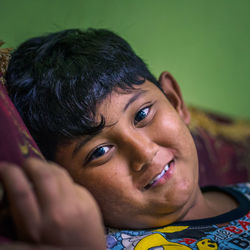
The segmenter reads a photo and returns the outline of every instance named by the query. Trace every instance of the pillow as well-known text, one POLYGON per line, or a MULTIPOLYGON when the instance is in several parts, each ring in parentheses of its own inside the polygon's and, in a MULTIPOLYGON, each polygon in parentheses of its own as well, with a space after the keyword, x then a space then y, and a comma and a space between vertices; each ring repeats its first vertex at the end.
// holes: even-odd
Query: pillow
POLYGON ((9 97, 6 89, 4 85, 5 82, 4 77, 7 67, 10 56, 10 49, 0 49, 0 122, 0 137, 1 135, 0 148, 1 151, 0 156, 0 161, 9 161, 18 164, 22 164, 23 160, 29 156, 40 157, 43 157, 35 142, 32 138, 28 130, 24 124, 23 121, 9 97))
MULTIPOLYGON (((0 48, 0 80, 4 85, 5 82, 4 75, 6 71, 8 64, 8 62, 10 58, 10 53, 12 49, 8 48, 0 48)), ((4 42, 0 40, 0 47, 4 44, 4 42)))
POLYGON ((0 161, 8 161, 16 164, 21 165, 24 159, 30 156, 42 158, 42 155, 35 142, 32 138, 30 134, 13 104, 9 98, 6 89, 4 85, 0 82, 0 134, 1 139, 0 142, 0 161))
POLYGON ((199 159, 200 181, 199 179, 200 186, 211 185, 226 185, 250 181, 250 169, 249 165, 250 159, 250 122, 244 120, 234 119, 203 110, 196 107, 189 107, 191 114, 191 120, 190 129, 196 145, 199 159))
MULTIPOLYGON (((11 50, 5 49, 0 49, 0 122, 0 161, 6 161, 14 163, 18 165, 22 165, 24 159, 30 156, 35 157, 43 158, 43 157, 37 145, 31 136, 28 130, 24 124, 20 116, 12 102, 9 97, 6 89, 4 85, 4 75, 6 71, 9 58, 10 58, 9 51, 11 50)), ((2 197, 0 205, 0 241, 2 241, 6 238, 15 239, 15 231, 10 218, 8 208, 6 201, 2 197)), ((0 186, 0 192, 3 193, 3 192, 0 186)))

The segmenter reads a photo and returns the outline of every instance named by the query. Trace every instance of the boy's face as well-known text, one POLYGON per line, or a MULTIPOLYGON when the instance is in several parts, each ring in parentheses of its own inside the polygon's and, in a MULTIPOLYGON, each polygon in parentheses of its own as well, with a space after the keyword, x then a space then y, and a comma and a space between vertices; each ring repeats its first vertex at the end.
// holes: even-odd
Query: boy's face
POLYGON ((182 99, 169 80, 163 79, 162 87, 173 104, 173 106, 160 89, 148 81, 139 86, 135 86, 136 89, 128 93, 113 91, 99 106, 97 110, 99 115, 104 115, 107 126, 99 134, 92 137, 84 136, 67 145, 60 146, 57 151, 56 160, 68 170, 76 182, 84 186, 91 192, 98 202, 102 211, 105 224, 112 227, 125 228, 142 228, 162 226, 184 218, 196 201, 198 188, 198 162, 195 146, 187 126, 187 117, 183 111, 182 99))

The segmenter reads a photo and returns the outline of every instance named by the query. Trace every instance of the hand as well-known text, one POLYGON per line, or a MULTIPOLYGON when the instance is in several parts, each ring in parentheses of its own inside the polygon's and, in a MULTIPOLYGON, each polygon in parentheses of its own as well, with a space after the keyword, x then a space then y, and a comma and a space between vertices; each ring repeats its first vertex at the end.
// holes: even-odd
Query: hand
POLYGON ((105 249, 105 240, 103 226, 100 211, 94 199, 86 189, 74 183, 66 171, 54 163, 48 163, 34 158, 27 160, 22 168, 9 163, 0 163, 0 178, 3 183, 10 205, 11 212, 15 223, 20 240, 28 241, 33 243, 64 247, 78 247, 82 249, 105 249))

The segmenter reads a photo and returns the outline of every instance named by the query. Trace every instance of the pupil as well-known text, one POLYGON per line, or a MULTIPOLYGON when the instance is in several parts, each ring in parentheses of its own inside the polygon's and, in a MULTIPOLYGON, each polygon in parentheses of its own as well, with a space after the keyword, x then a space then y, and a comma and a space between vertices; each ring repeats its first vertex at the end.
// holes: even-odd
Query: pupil
POLYGON ((143 109, 141 112, 140 110, 136 117, 136 121, 138 122, 144 119, 146 116, 147 115, 145 111, 143 109))
POLYGON ((97 157, 95 158, 102 156, 105 152, 104 148, 102 147, 100 148, 98 148, 94 153, 94 157, 97 157))

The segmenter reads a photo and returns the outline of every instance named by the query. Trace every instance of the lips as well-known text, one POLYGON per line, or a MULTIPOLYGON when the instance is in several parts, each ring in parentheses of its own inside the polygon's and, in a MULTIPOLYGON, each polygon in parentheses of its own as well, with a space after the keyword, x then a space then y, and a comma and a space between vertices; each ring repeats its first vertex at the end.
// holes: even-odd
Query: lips
POLYGON ((147 190, 159 181, 169 170, 171 166, 171 165, 174 161, 175 160, 171 160, 168 164, 167 163, 163 169, 160 174, 159 174, 150 181, 144 188, 146 190, 147 190))

